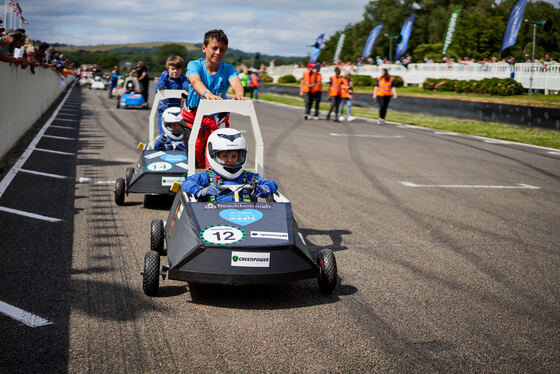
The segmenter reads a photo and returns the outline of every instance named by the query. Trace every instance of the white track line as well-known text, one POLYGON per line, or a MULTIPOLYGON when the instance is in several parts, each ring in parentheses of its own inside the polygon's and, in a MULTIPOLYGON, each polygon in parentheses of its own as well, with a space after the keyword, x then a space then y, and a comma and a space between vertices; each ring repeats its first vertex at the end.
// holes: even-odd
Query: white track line
POLYGON ((363 134, 348 134, 334 133, 330 133, 328 134, 332 136, 343 137, 359 137, 378 138, 403 138, 403 136, 399 135, 383 135, 363 134))
POLYGON ((560 152, 556 151, 548 151, 547 153, 551 154, 552 155, 560 155, 560 152))
POLYGON ((41 220, 51 222, 59 222, 62 220, 61 219, 45 216, 33 213, 23 211, 5 207, 0 207, 0 211, 4 211, 5 212, 23 216, 27 217, 41 220))
POLYGON ((94 180, 90 178, 85 177, 81 177, 78 179, 78 183, 83 184, 115 184, 115 180, 111 180, 99 181, 94 180))
MULTIPOLYGON (((0 182, 0 198, 5 191, 12 181, 15 176, 22 167, 36 147, 39 141, 49 127, 70 94, 73 89, 73 85, 68 91, 66 95, 61 102, 47 122, 43 126, 21 156, 10 170, 0 182)), ((42 150, 48 152, 53 152, 55 151, 42 150)), ((69 153, 68 153, 68 155, 74 155, 69 153)))
POLYGON ((67 126, 63 126, 51 125, 50 128, 67 129, 72 130, 76 130, 76 128, 74 127, 67 126))
POLYGON ((43 176, 50 177, 58 179, 67 179, 68 177, 66 176, 48 173, 41 172, 25 169, 20 169, 20 172, 43 176))
POLYGON ((53 119, 59 121, 64 121, 73 122, 77 120, 78 120, 78 118, 74 119, 70 119, 58 118, 53 119))
POLYGON ((541 189, 538 187, 520 183, 514 186, 494 185, 439 185, 417 184, 406 181, 400 181, 401 184, 408 187, 436 188, 474 188, 497 189, 541 189))
POLYGON ((6 315, 31 327, 38 327, 52 324, 54 323, 38 316, 11 305, 4 302, 0 301, 0 313, 6 315))
POLYGON ((76 138, 66 137, 50 135, 46 135, 45 133, 44 137, 48 138, 64 140, 76 140, 76 138))
POLYGON ((51 150, 40 148, 35 148, 36 151, 39 151, 49 153, 64 155, 75 155, 75 153, 59 151, 51 150))

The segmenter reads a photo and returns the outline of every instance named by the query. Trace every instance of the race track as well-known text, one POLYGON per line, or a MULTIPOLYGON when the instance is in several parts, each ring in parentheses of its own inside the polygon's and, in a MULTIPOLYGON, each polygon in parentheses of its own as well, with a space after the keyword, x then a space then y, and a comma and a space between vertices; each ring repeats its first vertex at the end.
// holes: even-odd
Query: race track
MULTIPOLYGON (((148 110, 117 109, 105 92, 74 87, 49 127, 10 184, 0 186, 0 222, 2 233, 0 280, 0 372, 140 373, 185 372, 349 372, 353 373, 418 372, 525 372, 556 373, 560 371, 560 151, 394 124, 379 126, 375 121, 357 120, 350 122, 304 121, 302 109, 261 102, 255 103, 265 143, 265 177, 277 180, 281 192, 291 200, 294 214, 307 241, 314 247, 335 249, 340 281, 333 296, 321 295, 316 279, 277 286, 247 287, 197 286, 168 280, 161 283, 158 298, 143 295, 141 271, 145 252, 149 249, 149 222, 154 218, 167 219, 170 199, 144 200, 143 195, 129 195, 123 207, 113 202, 113 182, 138 160, 137 142, 146 138, 148 110)), ((234 115, 231 127, 249 130, 248 121, 234 115)))

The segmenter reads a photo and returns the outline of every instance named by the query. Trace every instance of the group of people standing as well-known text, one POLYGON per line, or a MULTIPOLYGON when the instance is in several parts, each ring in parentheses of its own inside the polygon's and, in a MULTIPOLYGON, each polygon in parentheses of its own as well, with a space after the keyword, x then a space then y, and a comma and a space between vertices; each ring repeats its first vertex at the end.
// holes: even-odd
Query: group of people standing
MULTIPOLYGON (((330 103, 330 107, 326 119, 331 120, 331 113, 334 113, 334 122, 340 122, 345 120, 351 121, 355 118, 351 116, 351 111, 353 96, 353 82, 349 71, 342 77, 340 68, 336 66, 334 75, 330 77, 329 82, 328 95, 330 103), (347 117, 343 117, 344 106, 347 106, 347 117)), ((308 64, 307 69, 303 74, 300 86, 300 95, 305 99, 305 111, 304 120, 312 119, 319 120, 319 105, 321 100, 322 90, 322 78, 319 64, 308 64), (313 108, 314 114, 310 115, 313 108)), ((379 124, 384 124, 387 110, 391 97, 396 98, 397 94, 393 79, 389 74, 387 69, 382 69, 383 76, 379 77, 373 93, 373 99, 378 101, 379 105, 379 124)))

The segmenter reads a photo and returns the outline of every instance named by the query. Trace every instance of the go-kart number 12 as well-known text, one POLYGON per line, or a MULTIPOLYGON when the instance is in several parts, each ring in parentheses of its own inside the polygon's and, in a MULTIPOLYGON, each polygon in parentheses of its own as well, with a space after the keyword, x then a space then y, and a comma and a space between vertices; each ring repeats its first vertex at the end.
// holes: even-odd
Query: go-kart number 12
POLYGON ((212 244, 223 245, 227 245, 237 243, 245 238, 245 232, 242 230, 232 226, 222 225, 217 226, 213 226, 205 228, 200 234, 200 238, 206 242, 212 244))

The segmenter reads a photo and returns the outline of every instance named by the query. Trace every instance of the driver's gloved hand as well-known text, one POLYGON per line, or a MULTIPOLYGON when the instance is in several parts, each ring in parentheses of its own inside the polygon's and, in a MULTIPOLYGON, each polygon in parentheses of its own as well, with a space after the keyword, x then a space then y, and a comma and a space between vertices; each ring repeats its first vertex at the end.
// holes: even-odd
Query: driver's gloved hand
POLYGON ((195 195, 198 197, 211 196, 209 195, 215 196, 219 194, 220 192, 220 190, 213 185, 206 187, 199 190, 195 195))
POLYGON ((253 192, 253 197, 263 197, 265 198, 270 196, 271 194, 271 192, 267 187, 258 185, 253 192))

